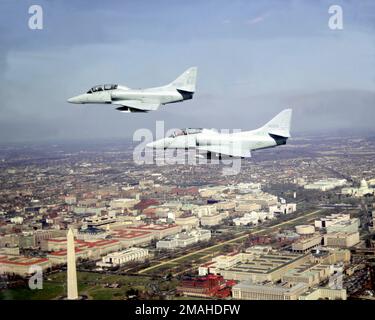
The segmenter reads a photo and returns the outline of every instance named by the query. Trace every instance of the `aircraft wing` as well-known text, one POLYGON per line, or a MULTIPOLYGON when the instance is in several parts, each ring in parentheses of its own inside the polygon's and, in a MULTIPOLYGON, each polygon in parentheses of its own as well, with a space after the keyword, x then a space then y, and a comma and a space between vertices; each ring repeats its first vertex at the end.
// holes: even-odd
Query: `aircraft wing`
POLYGON ((138 100, 116 100, 118 101, 113 101, 112 104, 119 105, 121 106, 115 109, 125 112, 145 112, 157 110, 160 106, 160 103, 152 102, 146 102, 138 100))
POLYGON ((228 155, 235 157, 251 157, 251 151, 247 149, 241 148, 241 146, 227 145, 218 145, 216 146, 201 146, 196 148, 199 150, 206 151, 214 153, 216 153, 228 155))

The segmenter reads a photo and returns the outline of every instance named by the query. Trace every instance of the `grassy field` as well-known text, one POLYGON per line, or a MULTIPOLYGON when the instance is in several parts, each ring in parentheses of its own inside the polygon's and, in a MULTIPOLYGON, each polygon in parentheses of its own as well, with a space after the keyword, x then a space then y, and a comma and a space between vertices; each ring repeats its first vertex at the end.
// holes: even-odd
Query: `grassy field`
MULTIPOLYGON (((168 281, 158 280, 152 280, 148 277, 136 276, 112 275, 106 275, 97 273, 77 272, 79 287, 79 293, 83 295, 87 295, 89 299, 100 300, 113 300, 124 299, 127 295, 127 291, 131 289, 142 291, 148 291, 153 287, 163 291, 167 291, 176 287, 177 283, 175 280, 168 281), (120 288, 109 288, 104 286, 115 283, 119 284, 120 288)), ((0 300, 47 300, 56 299, 66 295, 66 272, 61 272, 48 276, 43 283, 43 289, 39 290, 33 290, 26 288, 7 289, 0 291, 0 300)))
POLYGON ((63 295, 65 290, 60 284, 60 286, 53 284, 49 283, 45 283, 42 290, 33 290, 26 288, 8 289, 0 291, 0 300, 49 300, 54 298, 60 295, 63 295))
POLYGON ((138 272, 140 274, 156 274, 174 272, 176 268, 176 263, 179 264, 190 261, 202 258, 202 253, 203 256, 219 252, 222 252, 222 247, 229 245, 241 244, 250 234, 254 235, 258 235, 269 234, 274 231, 281 227, 285 228, 289 228, 298 224, 307 219, 324 214, 326 210, 320 209, 316 210, 311 210, 298 215, 293 218, 289 220, 281 221, 271 226, 263 228, 261 227, 255 228, 248 232, 244 234, 242 233, 236 237, 208 247, 200 249, 166 261, 156 262, 150 266, 138 272))

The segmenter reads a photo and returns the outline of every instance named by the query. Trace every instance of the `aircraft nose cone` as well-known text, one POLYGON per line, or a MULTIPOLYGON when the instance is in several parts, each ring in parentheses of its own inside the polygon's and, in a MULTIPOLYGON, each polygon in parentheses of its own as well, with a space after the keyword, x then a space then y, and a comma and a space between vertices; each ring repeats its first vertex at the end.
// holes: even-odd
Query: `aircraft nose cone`
POLYGON ((167 148, 171 141, 170 142, 168 138, 164 139, 162 139, 151 142, 146 144, 146 147, 149 148, 159 149, 162 148, 167 148))
POLYGON ((82 101, 81 96, 74 96, 76 97, 72 97, 68 99, 67 98, 67 102, 76 104, 81 103, 82 103, 82 101))
POLYGON ((156 140, 155 142, 151 142, 146 144, 146 147, 149 148, 156 148, 156 140))
POLYGON ((77 103, 77 101, 75 97, 73 97, 68 99, 67 98, 67 102, 72 103, 77 103))

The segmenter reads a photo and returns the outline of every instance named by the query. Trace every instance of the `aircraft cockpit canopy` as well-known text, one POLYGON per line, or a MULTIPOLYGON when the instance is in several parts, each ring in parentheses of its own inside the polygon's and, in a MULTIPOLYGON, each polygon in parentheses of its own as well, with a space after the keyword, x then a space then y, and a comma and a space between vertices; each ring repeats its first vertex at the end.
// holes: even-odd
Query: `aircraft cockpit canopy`
POLYGON ((203 129, 199 128, 188 128, 184 129, 178 129, 173 132, 169 137, 174 138, 180 136, 194 134, 201 133, 203 129))
POLYGON ((87 93, 90 94, 96 92, 104 91, 108 90, 112 90, 117 89, 118 85, 116 84, 107 84, 103 85, 98 85, 91 88, 87 93))

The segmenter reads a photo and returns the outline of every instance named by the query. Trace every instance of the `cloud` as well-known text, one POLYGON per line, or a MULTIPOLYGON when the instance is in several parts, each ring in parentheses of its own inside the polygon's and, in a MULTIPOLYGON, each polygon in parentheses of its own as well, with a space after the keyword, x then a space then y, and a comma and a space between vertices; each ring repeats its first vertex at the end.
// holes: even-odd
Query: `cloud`
POLYGON ((268 13, 264 14, 258 16, 251 19, 246 20, 245 23, 247 25, 255 25, 260 23, 264 21, 269 15, 268 13))

